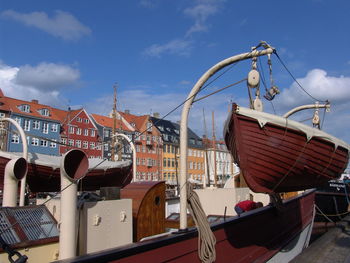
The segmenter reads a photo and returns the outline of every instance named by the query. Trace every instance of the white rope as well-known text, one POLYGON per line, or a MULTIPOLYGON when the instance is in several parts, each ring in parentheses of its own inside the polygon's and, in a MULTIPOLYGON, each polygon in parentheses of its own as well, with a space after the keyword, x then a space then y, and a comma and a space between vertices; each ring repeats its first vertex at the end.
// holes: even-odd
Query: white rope
POLYGON ((192 184, 188 182, 187 185, 187 196, 188 208, 193 219, 197 227, 198 231, 198 255, 201 261, 206 263, 210 263, 216 261, 216 252, 215 247, 216 243, 216 239, 211 229, 205 213, 201 205, 198 195, 193 190, 192 184))

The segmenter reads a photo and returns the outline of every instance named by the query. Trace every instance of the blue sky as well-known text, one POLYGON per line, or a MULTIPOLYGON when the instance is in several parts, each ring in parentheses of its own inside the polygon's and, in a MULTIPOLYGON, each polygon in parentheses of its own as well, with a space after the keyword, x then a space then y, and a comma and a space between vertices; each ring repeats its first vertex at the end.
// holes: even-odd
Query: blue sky
MULTIPOLYGON (((251 47, 263 40, 274 46, 285 64, 307 91, 319 100, 329 99, 331 103, 331 113, 327 114, 322 128, 349 143, 350 117, 349 113, 350 85, 350 57, 349 50, 350 2, 345 0, 263 1, 184 0, 92 1, 44 1, 34 0, 30 1, 0 0, 0 84, 5 95, 26 100, 37 99, 43 103, 63 108, 83 106, 91 113, 108 114, 112 108, 114 83, 118 83, 118 111, 127 109, 136 114, 147 114, 158 112, 163 116, 184 100, 194 84, 204 72, 219 61, 242 52, 249 52, 251 47)), ((247 88, 242 84, 195 104, 190 112, 190 127, 200 135, 204 134, 203 121, 203 107, 206 115, 207 133, 211 137, 212 111, 215 115, 215 129, 217 137, 222 137, 222 126, 227 114, 228 104, 231 100, 247 106, 247 88)), ((299 89, 274 55, 272 61, 274 81, 282 92, 273 102, 276 112, 281 115, 292 107, 315 102, 299 89)), ((245 78, 250 69, 250 62, 241 62, 216 82, 209 86, 203 95, 245 78)), ((176 121, 180 119, 181 111, 177 110, 167 118, 176 121)), ((269 79, 266 60, 262 59, 266 81, 269 79)), ((301 119, 311 117, 312 111, 295 117, 301 119)), ((267 111, 272 111, 271 104, 265 101, 267 111)))

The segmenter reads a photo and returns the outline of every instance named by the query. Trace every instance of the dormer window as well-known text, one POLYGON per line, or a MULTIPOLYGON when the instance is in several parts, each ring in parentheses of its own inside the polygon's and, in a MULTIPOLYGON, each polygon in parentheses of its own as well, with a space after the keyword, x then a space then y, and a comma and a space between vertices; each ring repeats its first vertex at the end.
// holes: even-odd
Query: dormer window
POLYGON ((175 129, 174 131, 178 136, 179 134, 179 130, 175 129))
POLYGON ((152 129, 152 123, 151 122, 147 122, 147 131, 151 131, 152 129))
POLYGON ((158 126, 158 127, 160 131, 164 131, 164 127, 162 126, 158 126))
POLYGON ((23 112, 25 112, 29 113, 30 111, 30 106, 26 104, 24 104, 20 106, 20 110, 23 112))
POLYGON ((136 126, 135 123, 131 123, 131 126, 134 127, 136 126))
POLYGON ((40 112, 42 116, 49 116, 49 109, 45 108, 43 109, 41 109, 40 112))

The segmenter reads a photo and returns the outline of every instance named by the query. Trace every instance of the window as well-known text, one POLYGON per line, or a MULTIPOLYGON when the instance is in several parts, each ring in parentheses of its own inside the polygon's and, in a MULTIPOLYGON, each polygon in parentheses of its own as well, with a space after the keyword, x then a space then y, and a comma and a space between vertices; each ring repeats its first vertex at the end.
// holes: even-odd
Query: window
POLYGON ((84 136, 88 136, 88 132, 89 134, 88 130, 89 129, 84 129, 84 136))
POLYGON ((76 146, 77 148, 81 148, 81 140, 76 140, 76 146))
POLYGON ((82 119, 79 117, 77 117, 77 122, 82 122, 82 119))
POLYGON ((22 109, 20 109, 24 112, 28 112, 29 114, 30 110, 30 106, 25 104, 26 105, 22 105, 22 109))
POLYGON ((14 143, 18 144, 19 142, 19 136, 17 134, 13 134, 12 137, 11 142, 14 143))
POLYGON ((52 124, 51 127, 51 132, 57 132, 58 130, 58 124, 52 124))
POLYGON ((45 108, 41 110, 41 115, 45 116, 49 116, 49 110, 45 108))
POLYGON ((140 159, 138 158, 136 158, 136 165, 140 165, 140 159))
MULTIPOLYGON (((50 143, 50 148, 56 148, 57 147, 57 143, 52 141, 50 143)), ((55 141, 55 140, 54 139, 54 141, 55 141)))
POLYGON ((104 130, 104 137, 107 137, 105 138, 109 137, 109 130, 104 130))
POLYGON ((90 134, 91 137, 95 137, 95 130, 93 129, 91 129, 91 136, 90 134))
POLYGON ((30 131, 30 120, 26 119, 24 119, 24 129, 23 127, 24 131, 30 131))
POLYGON ((32 128, 38 130, 40 129, 40 121, 36 120, 34 120, 32 124, 32 128))
POLYGON ((77 128, 76 130, 76 134, 79 135, 81 135, 81 130, 82 132, 81 128, 77 128))
POLYGON ((109 150, 109 146, 108 143, 105 143, 104 146, 104 151, 108 151, 109 150))
POLYGON ((172 167, 175 167, 175 159, 173 158, 171 159, 172 165, 172 167))
POLYGON ((61 138, 61 143, 65 145, 67 143, 67 139, 65 138, 61 138))
POLYGON ((48 141, 44 140, 41 140, 40 142, 40 146, 45 147, 49 146, 48 145, 48 141))
POLYGON ((83 141, 83 148, 86 149, 88 148, 88 142, 87 141, 83 141))
POLYGON ((89 119, 84 119, 85 124, 86 123, 89 123, 89 119))
POLYGON ((147 122, 147 131, 152 131, 152 123, 151 122, 147 122))
POLYGON ((48 132, 49 124, 45 122, 43 124, 42 132, 46 134, 48 134, 48 132))
POLYGON ((40 145, 39 144, 39 139, 37 138, 32 138, 31 145, 36 146, 40 145))
POLYGON ((70 134, 74 134, 74 127, 73 126, 69 126, 69 132, 70 134))
POLYGON ((95 142, 90 142, 90 149, 95 149, 95 142))
POLYGON ((74 146, 74 140, 73 139, 69 139, 68 142, 69 147, 70 146, 74 146))

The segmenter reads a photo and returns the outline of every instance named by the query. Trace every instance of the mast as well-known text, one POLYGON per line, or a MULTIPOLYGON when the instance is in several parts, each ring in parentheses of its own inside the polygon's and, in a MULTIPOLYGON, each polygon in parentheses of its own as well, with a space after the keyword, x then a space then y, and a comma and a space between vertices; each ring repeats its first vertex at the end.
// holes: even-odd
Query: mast
POLYGON ((212 137, 213 155, 213 164, 214 171, 213 169, 214 181, 214 186, 217 187, 217 172, 216 155, 216 143, 215 128, 214 115, 214 111, 212 111, 212 137))
POLYGON ((115 161, 115 152, 116 136, 114 136, 116 131, 116 102, 117 104, 116 96, 116 84, 113 85, 114 92, 113 107, 112 116, 113 120, 112 133, 113 137, 112 135, 111 159, 113 161, 115 161))

